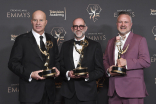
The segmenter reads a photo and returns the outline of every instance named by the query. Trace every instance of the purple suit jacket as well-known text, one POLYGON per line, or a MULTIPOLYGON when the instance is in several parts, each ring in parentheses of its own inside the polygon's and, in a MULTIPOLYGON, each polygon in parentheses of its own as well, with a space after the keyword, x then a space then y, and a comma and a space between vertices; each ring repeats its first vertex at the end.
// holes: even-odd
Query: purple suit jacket
MULTIPOLYGON (((128 37, 123 48, 124 50, 129 43, 129 45, 128 49, 121 57, 127 60, 127 75, 125 76, 120 76, 110 77, 109 80, 109 87, 108 96, 113 96, 115 90, 120 97, 131 98, 140 98, 144 97, 148 95, 144 81, 144 76, 143 69, 149 67, 150 65, 150 58, 147 43, 145 38, 139 35, 137 35, 131 32, 128 37)), ((108 42, 104 57, 103 58, 103 63, 105 68, 105 72, 111 66, 115 64, 114 55, 115 49, 115 45, 116 37, 113 38, 108 41, 108 42)))

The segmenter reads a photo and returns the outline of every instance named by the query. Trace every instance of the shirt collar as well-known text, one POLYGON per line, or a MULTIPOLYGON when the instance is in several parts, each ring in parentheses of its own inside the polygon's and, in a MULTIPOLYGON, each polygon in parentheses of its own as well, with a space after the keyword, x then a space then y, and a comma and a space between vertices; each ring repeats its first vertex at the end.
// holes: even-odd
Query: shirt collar
POLYGON ((45 36, 45 32, 41 35, 36 32, 32 29, 32 32, 35 38, 40 38, 38 37, 43 36, 43 38, 47 38, 45 36))
MULTIPOLYGON (((129 32, 125 35, 127 37, 123 40, 126 41, 131 31, 129 32)), ((121 37, 120 33, 119 36, 121 37)))

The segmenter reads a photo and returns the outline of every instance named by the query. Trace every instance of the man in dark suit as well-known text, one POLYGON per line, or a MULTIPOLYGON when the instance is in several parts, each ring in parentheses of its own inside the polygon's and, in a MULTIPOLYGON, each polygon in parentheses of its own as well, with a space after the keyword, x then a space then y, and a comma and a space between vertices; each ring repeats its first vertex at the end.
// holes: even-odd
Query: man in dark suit
POLYGON ((33 13, 31 22, 32 24, 33 30, 28 33, 23 34, 17 37, 12 49, 8 65, 9 69, 13 72, 18 76, 19 76, 19 101, 23 104, 53 104, 53 103, 55 96, 55 86, 54 77, 49 77, 45 78, 40 76, 39 73, 43 71, 44 66, 46 58, 41 52, 39 48, 40 47, 46 50, 45 46, 47 40, 53 42, 53 47, 49 49, 48 53, 50 54, 50 58, 48 67, 51 68, 55 69, 56 73, 58 73, 54 76, 57 77, 59 74, 59 69, 58 71, 59 65, 58 61, 59 59, 59 55, 57 43, 55 39, 44 31, 46 24, 47 24, 46 15, 43 11, 39 10, 38 10, 33 13))
POLYGON ((144 81, 144 76, 143 69, 149 67, 150 65, 150 58, 147 43, 145 38, 139 35, 135 34, 131 32, 132 22, 132 18, 130 13, 128 12, 123 12, 122 10, 117 18, 117 28, 119 32, 119 36, 113 38, 108 41, 108 42, 103 61, 105 69, 108 74, 109 78, 109 89, 108 93, 109 99, 109 104, 144 104, 144 102, 143 98, 147 96, 148 95, 144 81), (112 67, 116 65, 120 66, 125 67, 127 71, 127 73, 125 76, 121 76, 117 73, 112 73, 112 67), (125 50, 128 45, 129 45, 128 49, 127 50, 124 54, 122 54, 120 59, 118 59, 118 48, 115 42, 119 39, 122 42, 121 49, 125 50))
POLYGON ((65 98, 65 104, 95 104, 97 103, 96 98, 97 94, 96 79, 97 79, 103 76, 104 71, 102 61, 102 52, 101 47, 99 43, 89 39, 86 37, 85 36, 85 32, 87 31, 87 27, 84 20, 82 18, 78 18, 73 21, 73 25, 71 28, 71 29, 75 35, 75 38, 68 41, 64 42, 61 49, 60 56, 61 61, 60 63, 61 65, 60 72, 64 79, 64 80, 62 83, 61 91, 61 95, 65 98), (78 41, 83 41, 85 40, 89 42, 88 46, 84 48, 83 53, 84 53, 81 65, 83 67, 88 67, 88 70, 89 74, 86 74, 88 75, 82 77, 78 76, 75 76, 73 72, 73 69, 77 68, 79 61, 80 55, 77 51, 77 49, 82 49, 82 46, 78 44, 73 45, 78 41))

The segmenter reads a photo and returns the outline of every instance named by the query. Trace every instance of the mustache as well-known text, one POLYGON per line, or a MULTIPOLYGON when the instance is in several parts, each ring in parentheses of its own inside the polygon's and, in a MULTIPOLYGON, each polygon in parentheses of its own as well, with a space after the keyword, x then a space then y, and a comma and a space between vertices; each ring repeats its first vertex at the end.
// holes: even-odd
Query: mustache
POLYGON ((76 30, 76 32, 80 32, 78 31, 82 32, 82 30, 76 30))

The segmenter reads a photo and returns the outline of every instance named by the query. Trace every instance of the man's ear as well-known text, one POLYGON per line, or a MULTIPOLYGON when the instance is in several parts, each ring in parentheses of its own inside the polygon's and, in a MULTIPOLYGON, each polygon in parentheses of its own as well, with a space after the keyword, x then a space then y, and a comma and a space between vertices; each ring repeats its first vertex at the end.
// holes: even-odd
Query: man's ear
POLYGON ((73 27, 71 27, 72 32, 73 31, 73 27))

